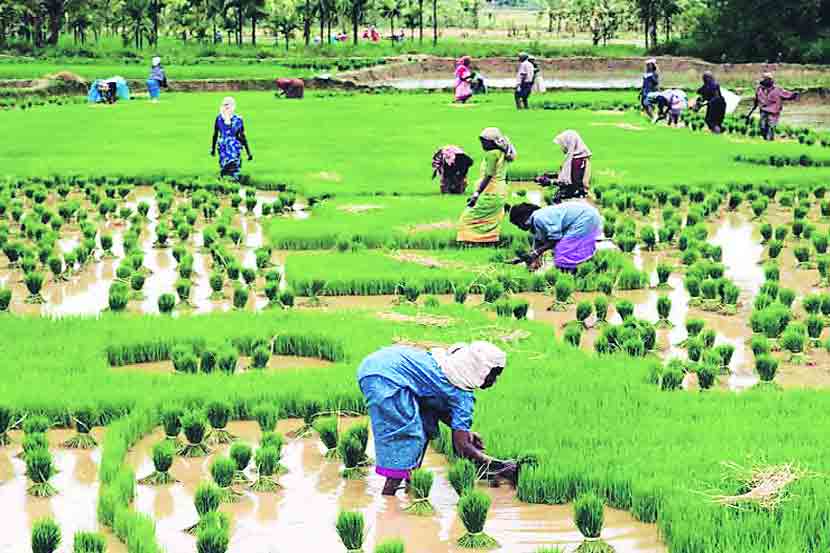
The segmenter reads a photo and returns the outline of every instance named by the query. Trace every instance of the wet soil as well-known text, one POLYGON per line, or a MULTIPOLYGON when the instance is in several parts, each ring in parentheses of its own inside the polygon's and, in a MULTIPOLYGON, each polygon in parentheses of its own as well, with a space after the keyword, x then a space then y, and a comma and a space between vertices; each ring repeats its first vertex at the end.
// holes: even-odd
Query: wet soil
MULTIPOLYGON (((66 449, 60 445, 74 434, 74 430, 51 430, 47 433, 54 462, 58 471, 49 482, 58 490, 58 494, 50 498, 34 498, 27 494, 29 482, 26 476, 25 462, 17 457, 21 450, 22 432, 14 431, 10 433, 13 443, 0 449, 0 507, 3 521, 0 536, 0 553, 18 553, 31 550, 30 538, 32 524, 42 517, 53 517, 61 528, 63 538, 59 553, 71 552, 73 534, 78 531, 100 531, 96 511, 98 496, 98 471, 101 455, 100 448, 85 450, 66 449)), ((106 531, 109 553, 126 553, 126 547, 106 531)), ((100 444, 105 433, 103 428, 94 428, 92 434, 100 444)))
MULTIPOLYGON (((457 552, 454 541, 464 532, 456 513, 457 497, 447 481, 444 458, 430 451, 424 464, 436 475, 430 498, 437 512, 432 517, 418 517, 403 512, 409 501, 403 492, 391 498, 381 496, 383 479, 371 472, 365 480, 345 481, 338 475, 341 468, 338 462, 324 459, 322 446, 314 435, 308 438, 288 441, 283 449, 283 463, 289 471, 280 477, 281 488, 275 495, 246 492, 239 503, 222 505, 221 509, 232 516, 230 552, 291 550, 300 548, 309 551, 339 551, 343 549, 333 527, 340 509, 359 509, 366 518, 367 535, 364 549, 370 552, 378 541, 393 538, 404 539, 408 552, 419 553, 457 552)), ((493 499, 486 531, 501 543, 500 552, 531 553, 541 546, 573 546, 582 540, 572 521, 572 509, 568 506, 525 505, 515 499, 515 491, 508 487, 486 489, 493 499)), ((136 508, 157 520, 157 534, 161 545, 169 551, 193 551, 195 539, 181 530, 196 522, 197 515, 192 503, 193 494, 199 482, 209 479, 211 457, 199 459, 176 459, 170 473, 181 482, 164 488, 137 486, 136 508)), ((607 509, 603 538, 621 552, 661 552, 666 550, 659 540, 656 526, 635 522, 628 513, 607 509)), ((150 453, 153 444, 163 437, 158 431, 140 442, 127 457, 139 477, 152 472, 150 453)), ((260 435, 255 422, 233 422, 228 430, 254 446, 260 435)), ((280 421, 279 431, 286 433, 299 427, 299 421, 280 421)), ((226 455, 227 445, 212 455, 226 455)))

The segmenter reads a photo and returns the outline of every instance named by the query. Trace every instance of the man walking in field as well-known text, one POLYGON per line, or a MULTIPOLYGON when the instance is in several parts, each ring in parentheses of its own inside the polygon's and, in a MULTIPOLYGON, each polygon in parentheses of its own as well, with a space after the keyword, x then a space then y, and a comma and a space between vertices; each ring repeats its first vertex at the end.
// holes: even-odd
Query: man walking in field
POLYGON ((518 69, 516 90, 514 95, 517 109, 528 109, 528 99, 532 90, 535 72, 535 68, 530 61, 527 53, 522 52, 519 55, 520 64, 518 69))

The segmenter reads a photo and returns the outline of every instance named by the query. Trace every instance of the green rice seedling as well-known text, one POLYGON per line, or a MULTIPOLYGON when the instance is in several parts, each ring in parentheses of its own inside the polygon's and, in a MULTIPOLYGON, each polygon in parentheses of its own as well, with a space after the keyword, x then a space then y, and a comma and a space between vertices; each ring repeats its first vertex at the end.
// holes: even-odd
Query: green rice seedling
POLYGON ((686 345, 687 353, 690 361, 695 362, 700 361, 704 348, 702 340, 698 338, 691 338, 686 340, 686 345))
POLYGON ((190 301, 192 286, 192 282, 186 278, 179 278, 175 284, 175 288, 179 301, 179 308, 188 308, 193 306, 190 301))
POLYGON ((110 287, 108 295, 108 301, 109 309, 114 312, 121 312, 125 310, 129 301, 129 291, 126 284, 115 281, 110 287))
POLYGON ((188 442, 182 448, 180 454, 185 457, 202 457, 210 454, 210 449, 205 442, 205 438, 207 434, 207 421, 203 413, 199 411, 190 411, 180 417, 183 432, 188 442))
POLYGON ((821 293, 821 314, 826 318, 830 317, 830 293, 821 293))
POLYGON ((325 417, 314 420, 313 427, 318 433, 321 441, 326 449, 325 457, 330 459, 337 458, 338 437, 339 437, 338 421, 336 417, 325 417))
POLYGON ((132 267, 126 263, 122 263, 116 270, 116 280, 123 282, 129 282, 130 277, 133 273, 132 267))
POLYGON ((100 240, 101 246, 103 253, 103 257, 108 259, 114 257, 112 250, 113 244, 113 237, 110 233, 105 234, 101 233, 100 240))
POLYGON ((28 454, 34 451, 42 449, 48 450, 49 445, 47 437, 44 432, 25 433, 22 443, 22 450, 18 457, 25 461, 28 454))
POLYGON ((58 255, 52 255, 48 258, 47 263, 52 274, 52 280, 55 282, 65 281, 67 278, 65 274, 64 262, 58 255))
POLYGON ((593 309, 593 304, 588 300, 584 300, 577 303, 576 314, 576 319, 583 328, 587 328, 586 320, 591 316, 593 309))
POLYGON ((517 320, 522 320, 526 319, 529 311, 530 305, 528 301, 522 298, 514 298, 511 302, 511 307, 513 315, 517 320))
POLYGON ((60 528, 54 519, 48 517, 36 520, 32 526, 31 535, 31 541, 32 553, 54 553, 62 541, 60 528))
POLYGON ((684 281, 684 284, 690 296, 689 306, 695 306, 700 304, 701 283, 698 277, 688 274, 684 281))
POLYGON ((493 304, 499 300, 505 293, 505 289, 501 282, 495 280, 490 282, 485 286, 484 293, 484 302, 486 303, 493 304))
POLYGON ((368 423, 362 423, 360 424, 355 424, 345 431, 341 439, 348 437, 355 437, 360 445, 362 451, 361 458, 361 465, 366 466, 372 463, 371 459, 367 456, 366 451, 368 446, 369 434, 369 427, 368 423))
POLYGON ((788 327, 781 335, 779 342, 782 348, 790 352, 790 357, 789 361, 795 364, 803 364, 805 360, 805 354, 806 336, 798 330, 788 327))
POLYGON ((469 294, 469 287, 465 285, 454 285, 453 290, 454 302, 462 306, 466 301, 469 294))
POLYGON ((6 405, 0 403, 0 447, 9 445, 11 442, 8 432, 12 425, 12 410, 6 405))
POLYGON ((775 228, 775 239, 782 242, 785 241, 789 233, 788 227, 782 225, 775 228))
POLYGON ((408 302, 409 303, 416 303, 422 291, 422 286, 416 282, 404 279, 400 282, 396 288, 396 293, 399 297, 399 302, 402 303, 408 302))
POLYGON ((280 412, 279 406, 275 404, 264 403, 260 403, 253 409, 252 413, 254 418, 257 422, 262 433, 274 431, 278 423, 280 412))
POLYGON ((365 449, 356 436, 344 434, 339 441, 338 446, 338 455, 343 462, 344 468, 341 474, 344 479, 361 479, 365 477, 365 471, 362 465, 365 455, 365 449))
POLYGON ((646 349, 643 341, 641 337, 633 335, 624 340, 622 344, 622 350, 628 355, 634 357, 641 357, 645 355, 646 349))
POLYGON ((756 357, 770 352, 771 348, 768 338, 764 335, 757 335, 752 337, 750 341, 750 348, 756 357))
POLYGON ((821 255, 826 254, 828 249, 828 237, 824 234, 816 233, 811 236, 811 240, 813 244, 816 254, 821 255))
POLYGON ((8 312, 11 304, 13 295, 11 290, 7 288, 0 286, 0 313, 8 312))
POLYGON ((646 226, 641 229, 640 234, 640 239, 643 243, 647 251, 653 251, 655 247, 656 241, 656 235, 652 226, 646 226))
POLYGON ((699 259, 699 255, 697 249, 689 248, 682 252, 681 257, 681 263, 685 266, 689 266, 695 263, 699 259))
POLYGON ((79 449, 90 449, 94 448, 98 445, 96 440, 90 433, 97 418, 98 414, 94 408, 87 406, 77 408, 72 417, 75 424, 76 434, 63 443, 64 447, 79 449))
POLYGON ((617 302, 615 305, 617 312, 623 321, 634 315, 634 306, 632 302, 624 299, 617 302))
POLYGON ((484 528, 491 503, 491 499, 486 493, 474 489, 465 494, 459 499, 458 506, 459 516, 465 528, 466 532, 457 542, 458 547, 472 549, 493 549, 498 547, 498 542, 484 532, 484 528))
POLYGON ((576 550, 582 553, 606 551, 610 548, 607 544, 600 547, 598 544, 604 543, 599 540, 604 523, 604 501, 598 496, 592 492, 588 492, 578 496, 574 502, 574 521, 579 531, 587 540, 576 550))
POLYGON ((154 466, 154 472, 138 481, 138 484, 155 486, 158 485, 166 485, 178 482, 169 472, 173 462, 176 451, 176 447, 173 441, 166 439, 155 444, 152 450, 152 458, 154 466))
POLYGON ((666 391, 671 391, 681 389, 684 377, 684 371, 682 362, 678 360, 672 360, 678 362, 670 362, 668 363, 660 376, 660 380, 659 382, 661 390, 666 391))
POLYGON ((26 418, 23 422, 23 430, 26 435, 35 434, 45 434, 51 427, 50 421, 45 416, 39 415, 34 415, 26 418))
POLYGON ((813 264, 810 261, 810 250, 806 246, 800 245, 795 247, 793 252, 795 257, 798 262, 796 267, 799 269, 808 269, 813 268, 813 264))
POLYGON ((181 432, 182 426, 181 421, 182 409, 176 406, 171 406, 161 409, 160 418, 165 434, 165 439, 173 444, 178 451, 179 446, 179 435, 181 432))
POLYGON ((767 383, 772 382, 776 375, 778 367, 778 361, 770 355, 766 353, 755 357, 755 369, 758 374, 761 381, 767 383))
POLYGON ((197 553, 226 553, 229 543, 229 532, 227 528, 223 528, 213 524, 205 524, 202 528, 198 529, 197 533, 196 549, 197 553))
POLYGON ((215 349, 211 348, 205 348, 201 353, 199 357, 199 368, 202 373, 209 374, 213 372, 216 368, 217 360, 217 353, 215 349))
POLYGON ((636 247, 637 243, 637 239, 632 233, 626 232, 621 232, 617 231, 615 240, 619 248, 625 253, 631 253, 636 247))
POLYGON ((430 516, 436 512, 429 499, 429 495, 434 481, 433 473, 428 470, 419 468, 412 471, 410 476, 409 487, 409 491, 413 497, 411 504, 404 508, 406 512, 420 516, 430 516))
POLYGON ((601 296, 597 296, 594 300, 594 310, 597 318, 596 324, 599 325, 607 323, 608 301, 607 297, 601 296))
POLYGON ((718 282, 712 279, 706 279, 701 284, 701 290, 703 298, 701 305, 704 310, 709 311, 713 311, 718 309, 720 305, 720 302, 718 298, 718 282))
POLYGON ((802 305, 805 311, 809 315, 817 315, 820 311, 822 299, 821 295, 816 293, 812 293, 806 295, 802 300, 802 305))
POLYGON ((512 317, 512 304, 509 298, 503 297, 498 300, 493 304, 493 308, 496 312, 497 316, 502 317, 512 317))
POLYGON ((211 442, 215 444, 228 444, 234 442, 237 438, 226 429, 227 425, 231 415, 231 406, 227 401, 215 400, 208 403, 206 409, 206 414, 211 426, 211 430, 209 436, 211 442))
POLYGON ((72 553, 106 553, 107 544, 105 536, 101 533, 79 531, 74 534, 73 541, 73 546, 72 553))
POLYGON ((796 294, 794 290, 787 288, 780 288, 778 295, 778 301, 787 308, 791 308, 796 296, 796 294))
POLYGON ((25 302, 29 304, 40 304, 45 302, 45 300, 41 294, 42 287, 45 279, 43 274, 36 271, 28 272, 24 275, 24 283, 29 293, 28 297, 26 298, 25 302))
POLYGON ((762 239, 762 243, 766 243, 769 242, 773 235, 773 228, 771 224, 767 223, 763 223, 760 227, 760 232, 762 239))
POLYGON ((642 272, 633 267, 625 267, 619 272, 617 283, 617 287, 621 290, 635 290, 644 288, 648 282, 647 276, 642 272))
POLYGON ((705 329, 698 335, 705 349, 709 349, 713 347, 716 338, 716 334, 714 330, 710 329, 705 329))
POLYGON ((348 553, 363 553, 363 543, 365 536, 365 523, 363 514, 358 511, 341 511, 338 516, 335 526, 338 535, 348 553))
POLYGON ((721 292, 721 297, 722 303, 720 307, 721 314, 733 315, 737 314, 737 306, 740 294, 740 290, 733 282, 726 282, 723 286, 721 292))
POLYGON ((657 264, 656 270, 658 281, 657 288, 664 289, 670 288, 672 287, 668 284, 668 280, 671 274, 672 267, 665 263, 661 262, 657 264))
POLYGON ((256 369, 262 369, 266 368, 271 357, 271 350, 268 345, 260 344, 253 350, 251 357, 251 368, 256 369))
POLYGON ((731 344, 722 344, 715 347, 713 351, 717 356, 719 360, 721 372, 728 372, 730 363, 735 351, 735 347, 731 344))
POLYGON ((563 334, 563 340, 568 344, 574 347, 579 348, 581 343, 582 333, 583 327, 578 323, 569 323, 565 328, 563 334))
POLYGON ((216 360, 217 366, 220 371, 226 374, 233 374, 236 370, 238 363, 238 351, 232 346, 228 345, 224 345, 217 351, 216 360))
POLYGON ((140 300, 144 299, 143 289, 145 282, 145 277, 142 273, 136 272, 131 275, 129 280, 132 291, 130 295, 130 299, 140 300))
POLYGON ((232 488, 236 471, 236 466, 235 461, 228 457, 218 457, 211 463, 210 472, 215 484, 221 489, 221 501, 225 503, 234 503, 239 501, 241 494, 232 488))
POLYGON ((218 514, 218 510, 221 503, 222 492, 218 486, 211 482, 202 482, 197 486, 194 496, 194 504, 199 520, 196 524, 184 530, 191 534, 195 534, 202 529, 211 526, 222 526, 224 522, 213 518, 213 515, 218 514))
POLYGON ((792 224, 791 228, 793 235, 796 239, 800 239, 803 233, 805 228, 805 224, 803 220, 797 219, 792 224))
POLYGON ((254 288, 255 283, 256 279, 256 272, 253 268, 246 267, 242 269, 241 273, 243 281, 248 288, 254 288))
POLYGON ((452 464, 448 473, 448 478, 451 485, 459 497, 463 496, 474 489, 477 478, 477 467, 468 459, 461 458, 452 464))
POLYGON ((812 346, 816 347, 820 346, 820 339, 825 323, 824 318, 817 315, 810 315, 806 321, 807 333, 812 346))
POLYGON ((707 390, 712 388, 717 382, 717 376, 720 371, 716 364, 705 362, 698 366, 697 370, 698 382, 701 390, 707 390))
POLYGON ((398 540, 394 539, 385 541, 379 544, 375 548, 374 553, 405 553, 405 546, 403 541, 398 540))
POLYGON ((159 313, 164 315, 168 315, 173 312, 176 306, 176 297, 172 294, 168 293, 160 294, 158 301, 159 313))
POLYGON ((830 284, 830 256, 826 255, 818 256, 817 263, 817 267, 820 277, 820 281, 815 286, 826 287, 830 284))
POLYGON ((247 304, 249 297, 249 291, 245 288, 238 284, 234 289, 233 296, 233 305, 235 309, 241 310, 245 308, 247 304))
POLYGON ((575 289, 575 283, 573 277, 566 274, 558 276, 554 289, 555 302, 547 309, 550 311, 563 311, 567 309, 568 305, 572 303, 572 295, 575 289))
POLYGON ((275 476, 278 471, 281 454, 276 447, 260 447, 256 452, 254 457, 257 470, 257 479, 250 487, 252 491, 263 493, 272 493, 281 488, 275 476))
POLYGON ((249 465, 253 455, 253 451, 251 446, 245 443, 239 442, 235 442, 231 447, 229 453, 230 458, 234 461, 235 467, 235 471, 233 481, 236 483, 246 484, 250 481, 245 474, 245 471, 249 465))
POLYGON ((26 473, 32 484, 27 488, 27 493, 34 497, 50 497, 55 495, 59 492, 49 483, 50 478, 56 473, 52 456, 48 449, 44 448, 38 448, 25 453, 26 473))
POLYGON ((279 303, 283 308, 288 309, 292 308, 295 303, 295 293, 293 289, 289 287, 287 287, 280 291, 279 296, 279 303))
POLYGON ((282 447, 284 442, 282 434, 272 431, 270 431, 261 433, 260 442, 260 448, 274 448, 281 452, 282 447))
POLYGON ((606 296, 611 296, 613 292, 614 282, 611 276, 607 275, 600 275, 597 280, 597 290, 606 296))
POLYGON ((663 294, 658 297, 657 304, 658 319, 657 326, 661 328, 670 328, 674 326, 669 319, 672 306, 672 299, 667 295, 663 294))
POLYGON ((225 299, 224 292, 224 273, 216 271, 209 276, 209 282, 212 292, 209 299, 216 301, 225 299))
POLYGON ((184 348, 184 351, 178 354, 176 353, 175 348, 172 358, 175 371, 187 374, 196 374, 198 371, 199 359, 193 352, 191 348, 184 348))

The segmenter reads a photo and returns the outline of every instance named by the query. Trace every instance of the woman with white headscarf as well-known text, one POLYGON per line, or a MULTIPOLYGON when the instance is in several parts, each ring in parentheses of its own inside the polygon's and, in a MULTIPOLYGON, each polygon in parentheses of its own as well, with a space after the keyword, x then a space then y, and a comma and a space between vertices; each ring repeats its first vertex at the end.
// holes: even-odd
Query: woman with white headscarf
POLYGON ((211 156, 216 156, 217 145, 219 150, 219 164, 222 177, 227 177, 237 180, 241 172, 242 162, 241 154, 243 146, 247 153, 249 162, 253 160, 248 141, 245 135, 244 123, 241 117, 235 114, 236 102, 232 97, 225 97, 222 103, 219 114, 215 121, 212 143, 211 156))
POLYGON ((565 156, 556 179, 559 187, 559 200, 564 199, 587 196, 590 183, 592 153, 579 134, 573 130, 566 130, 555 137, 553 141, 561 150, 565 156))
POLYGON ((438 423, 442 422, 452 429, 452 442, 456 453, 481 465, 486 464, 500 476, 515 479, 516 473, 515 465, 494 460, 485 454, 481 438, 472 431, 474 404, 474 390, 491 388, 495 383, 506 365, 506 354, 490 342, 474 342, 470 344, 456 344, 447 349, 434 349, 429 352, 409 347, 397 346, 382 349, 366 357, 361 364, 357 376, 359 385, 366 399, 374 438, 376 459, 376 472, 387 479, 383 491, 383 495, 394 495, 403 480, 408 480, 412 470, 420 467, 429 441, 439 435, 438 423))
POLYGON ((153 103, 157 103, 159 100, 161 88, 167 88, 167 79, 165 71, 162 66, 160 57, 157 56, 152 59, 151 73, 146 83, 147 85, 150 98, 153 103))
POLYGON ((507 196, 506 170, 508 164, 516 159, 517 153, 509 139, 497 128, 485 128, 480 135, 480 142, 485 155, 480 168, 480 180, 475 191, 468 201, 467 208, 461 215, 456 241, 471 243, 495 243, 499 241, 501 225, 504 215, 504 206, 507 196))

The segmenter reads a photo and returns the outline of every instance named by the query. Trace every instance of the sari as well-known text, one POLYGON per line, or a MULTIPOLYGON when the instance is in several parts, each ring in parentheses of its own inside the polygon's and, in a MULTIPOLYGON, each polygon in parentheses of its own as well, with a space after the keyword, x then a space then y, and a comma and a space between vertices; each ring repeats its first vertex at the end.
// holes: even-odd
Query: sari
POLYGON ((472 96, 472 89, 470 81, 470 77, 472 76, 471 70, 464 64, 459 64, 456 69, 455 74, 455 100, 459 102, 464 102, 472 96))
POLYGON ((504 205, 506 200, 507 190, 506 180, 507 156, 503 150, 494 149, 487 151, 481 165, 480 178, 491 177, 489 184, 481 194, 473 207, 467 207, 462 214, 459 223, 459 228, 456 240, 460 242, 477 243, 494 243, 499 241, 501 225, 504 215, 504 205))

